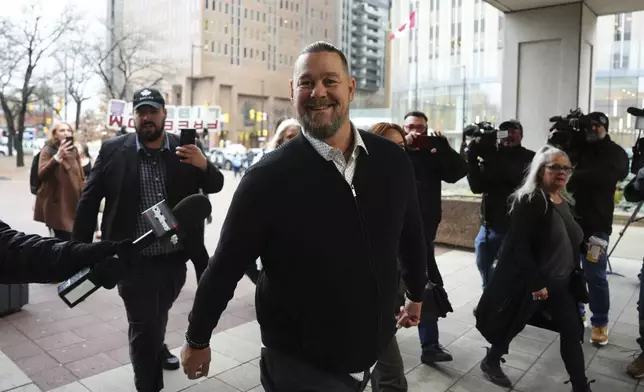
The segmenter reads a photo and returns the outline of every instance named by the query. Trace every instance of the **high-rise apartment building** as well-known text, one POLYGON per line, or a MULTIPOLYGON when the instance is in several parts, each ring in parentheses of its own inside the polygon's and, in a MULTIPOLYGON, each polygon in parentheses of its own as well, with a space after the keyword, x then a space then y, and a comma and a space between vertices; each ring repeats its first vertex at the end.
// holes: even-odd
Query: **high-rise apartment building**
POLYGON ((352 73, 356 80, 356 95, 352 106, 358 108, 386 107, 388 101, 385 92, 387 54, 390 0, 340 0, 340 13, 343 22, 338 24, 339 29, 338 36, 341 48, 349 60, 352 73))
POLYGON ((204 0, 187 2, 180 0, 127 0, 124 4, 124 24, 136 24, 137 28, 152 31, 161 41, 154 49, 155 54, 168 60, 168 69, 176 70, 165 82, 164 90, 169 104, 198 105, 217 105, 221 107, 225 121, 220 138, 253 146, 269 135, 277 117, 294 115, 290 99, 289 80, 292 76, 293 65, 302 48, 308 44, 318 40, 324 40, 337 45, 338 0, 204 0))

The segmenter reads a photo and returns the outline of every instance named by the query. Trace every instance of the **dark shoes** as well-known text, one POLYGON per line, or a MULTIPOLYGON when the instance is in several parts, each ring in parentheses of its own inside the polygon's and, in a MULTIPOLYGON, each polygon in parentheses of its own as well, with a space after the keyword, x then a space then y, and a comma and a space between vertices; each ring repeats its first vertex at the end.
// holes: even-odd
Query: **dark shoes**
POLYGON ((575 384, 570 381, 565 382, 566 384, 571 383, 572 385, 572 392, 592 392, 590 385, 591 384, 595 382, 595 380, 590 380, 592 381, 585 381, 582 383, 575 384))
POLYGON ((506 361, 501 358, 497 360, 491 359, 489 353, 489 348, 488 353, 481 363, 480 367, 482 371, 485 378, 494 384, 504 388, 512 388, 512 383, 510 380, 501 368, 500 364, 506 361))
POLYGON ((638 379, 644 377, 644 352, 641 353, 628 365, 626 370, 627 374, 633 378, 638 379))
POLYGON ((168 346, 164 344, 163 349, 161 354, 163 357, 163 369, 168 370, 178 370, 180 367, 180 362, 178 358, 169 352, 168 346))
POLYGON ((442 346, 438 345, 434 345, 423 349, 421 357, 421 362, 430 365, 439 362, 448 362, 453 360, 452 355, 447 352, 442 346))

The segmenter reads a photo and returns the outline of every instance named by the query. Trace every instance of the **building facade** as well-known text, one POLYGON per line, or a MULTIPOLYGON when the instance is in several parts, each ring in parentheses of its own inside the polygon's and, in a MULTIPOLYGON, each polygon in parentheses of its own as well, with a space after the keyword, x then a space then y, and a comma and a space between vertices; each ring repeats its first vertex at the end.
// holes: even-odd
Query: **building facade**
POLYGON ((338 36, 341 48, 349 60, 353 76, 356 80, 356 95, 351 107, 358 108, 381 108, 388 107, 388 91, 386 91, 386 70, 389 28, 389 12, 391 4, 391 0, 340 0, 341 11, 339 13, 343 21, 338 24, 339 29, 338 36))
POLYGON ((169 105, 219 105, 222 109, 224 122, 215 139, 257 147, 274 131, 272 126, 279 117, 295 115, 290 100, 289 81, 292 76, 294 62, 304 46, 318 40, 324 40, 337 45, 338 0, 193 0, 189 1, 159 0, 151 8, 148 0, 126 0, 124 4, 124 24, 134 23, 140 28, 153 29, 163 43, 154 52, 168 61, 176 69, 175 76, 164 81, 164 90, 169 105))
MULTIPOLYGON (((391 116, 393 121, 401 122, 405 113, 411 110, 421 110, 428 114, 430 127, 444 131, 451 136, 453 145, 458 145, 464 124, 485 120, 500 123, 502 57, 504 34, 504 14, 482 0, 394 0, 391 13, 392 25, 394 29, 406 22, 413 9, 417 11, 416 28, 393 42, 391 50, 392 98, 391 116)), ((644 65, 642 59, 644 48, 644 12, 603 16, 598 19, 596 45, 594 49, 595 75, 593 86, 593 109, 605 112, 610 118, 611 133, 623 146, 630 146, 636 135, 633 117, 625 113, 629 106, 644 107, 644 65)), ((548 117, 563 113, 543 113, 548 117)))

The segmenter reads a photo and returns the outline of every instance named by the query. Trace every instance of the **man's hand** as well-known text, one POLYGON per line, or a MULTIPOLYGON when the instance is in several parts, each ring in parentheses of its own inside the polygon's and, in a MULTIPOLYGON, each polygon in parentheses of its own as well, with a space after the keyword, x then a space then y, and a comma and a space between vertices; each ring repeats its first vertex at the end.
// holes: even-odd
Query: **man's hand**
POLYGON ((437 137, 446 138, 445 134, 443 133, 439 130, 431 130, 430 132, 429 130, 428 136, 433 137, 437 137))
POLYGON ((397 328, 405 327, 406 328, 416 326, 419 324, 422 306, 422 302, 414 302, 407 300, 405 306, 402 306, 399 313, 396 318, 397 320, 397 328))
POLYGON ((192 348, 185 343, 181 351, 181 363, 185 374, 192 380, 203 377, 207 377, 211 360, 211 351, 209 347, 201 349, 192 348))
POLYGON ((548 292, 547 288, 544 288, 540 290, 532 293, 533 300, 547 300, 548 298, 548 292))
POLYGON ((92 268, 92 281, 108 290, 113 289, 120 280, 131 270, 131 266, 133 262, 133 246, 131 241, 111 242, 113 241, 102 241, 94 243, 81 245, 81 251, 80 256, 88 261, 92 268))
POLYGON ((180 158, 182 163, 190 164, 204 171, 207 169, 207 159, 198 146, 193 144, 190 144, 182 146, 176 148, 176 153, 180 158))
POLYGON ((414 132, 410 132, 405 136, 405 140, 408 146, 411 146, 414 142, 414 141, 419 134, 414 132))

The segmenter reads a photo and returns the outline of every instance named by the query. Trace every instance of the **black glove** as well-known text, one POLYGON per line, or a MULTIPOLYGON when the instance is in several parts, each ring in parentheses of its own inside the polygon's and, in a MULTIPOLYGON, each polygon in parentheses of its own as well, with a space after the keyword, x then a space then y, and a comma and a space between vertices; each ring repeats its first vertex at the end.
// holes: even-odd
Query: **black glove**
MULTIPOLYGON (((103 258, 97 258, 93 266, 92 271, 91 279, 94 283, 107 289, 111 289, 115 287, 118 281, 124 278, 131 269, 135 255, 133 251, 133 246, 131 241, 111 242, 112 248, 105 244, 104 249, 111 249, 103 258)), ((98 242, 87 246, 97 246, 100 250, 100 245, 104 242, 110 242, 108 241, 98 242)))

